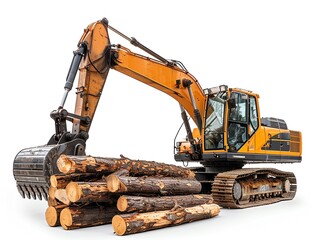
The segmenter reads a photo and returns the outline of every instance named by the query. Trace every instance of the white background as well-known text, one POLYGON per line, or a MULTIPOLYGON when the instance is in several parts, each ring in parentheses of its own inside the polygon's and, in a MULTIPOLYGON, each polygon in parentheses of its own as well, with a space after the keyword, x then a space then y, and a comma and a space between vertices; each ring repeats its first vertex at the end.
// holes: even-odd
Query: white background
MULTIPOLYGON (((260 94, 261 115, 285 119, 289 128, 303 131, 303 162, 299 164, 277 165, 273 167, 295 172, 298 182, 298 192, 294 200, 273 205, 243 210, 222 210, 220 216, 216 218, 125 237, 129 239, 263 239, 302 238, 309 235, 313 240, 319 236, 315 230, 318 213, 318 181, 315 177, 318 166, 318 117, 317 113, 318 103, 316 87, 319 77, 318 69, 319 63, 319 6, 317 1, 184 1, 108 1, 10 1, 2 2, 0 10, 1 42, 1 92, 0 96, 1 110, 1 159, 0 163, 1 193, 0 197, 1 235, 29 239, 120 239, 113 232, 111 225, 68 231, 47 226, 44 216, 47 202, 22 199, 16 190, 12 170, 13 158, 23 148, 45 144, 54 132, 54 124, 49 115, 50 111, 57 108, 62 97, 65 78, 77 43, 85 27, 92 22, 107 16, 111 25, 127 35, 136 37, 139 41, 164 57, 180 60, 199 81, 204 88, 223 84, 252 90, 260 94)), ((111 70, 90 133, 90 138, 87 143, 87 153, 91 155, 117 157, 121 154, 133 158, 173 163, 173 139, 181 122, 178 103, 168 96, 119 73, 111 70)), ((120 43, 135 51, 139 51, 127 42, 120 40, 111 32, 111 43, 120 43)), ((66 106, 69 111, 73 111, 75 94, 71 93, 66 106)))

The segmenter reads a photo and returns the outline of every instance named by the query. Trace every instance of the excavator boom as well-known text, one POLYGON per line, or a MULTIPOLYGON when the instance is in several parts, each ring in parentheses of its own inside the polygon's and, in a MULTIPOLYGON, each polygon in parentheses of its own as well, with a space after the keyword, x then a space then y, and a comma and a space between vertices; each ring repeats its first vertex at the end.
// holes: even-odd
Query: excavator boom
POLYGON ((188 86, 190 86, 194 99, 195 104, 199 112, 200 116, 203 116, 205 105, 205 96, 201 87, 196 79, 188 72, 178 67, 165 65, 163 63, 146 57, 132 52, 120 45, 119 48, 112 50, 112 68, 124 74, 148 85, 167 94, 178 101, 189 114, 195 123, 198 121, 195 113, 195 108, 188 90, 188 86))

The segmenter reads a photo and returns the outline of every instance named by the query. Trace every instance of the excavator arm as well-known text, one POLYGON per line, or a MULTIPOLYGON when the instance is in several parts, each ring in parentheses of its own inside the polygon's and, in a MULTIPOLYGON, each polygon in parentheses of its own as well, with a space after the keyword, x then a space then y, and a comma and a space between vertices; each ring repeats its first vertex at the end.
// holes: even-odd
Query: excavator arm
POLYGON ((82 117, 90 119, 89 123, 76 119, 73 120, 73 128, 72 133, 75 134, 82 132, 88 132, 101 96, 106 79, 110 68, 111 52, 111 46, 108 34, 107 23, 105 19, 104 21, 100 21, 90 24, 85 30, 79 42, 78 46, 85 45, 86 47, 86 52, 81 61, 79 67, 79 77, 76 95, 77 93, 75 108, 75 114, 82 117))

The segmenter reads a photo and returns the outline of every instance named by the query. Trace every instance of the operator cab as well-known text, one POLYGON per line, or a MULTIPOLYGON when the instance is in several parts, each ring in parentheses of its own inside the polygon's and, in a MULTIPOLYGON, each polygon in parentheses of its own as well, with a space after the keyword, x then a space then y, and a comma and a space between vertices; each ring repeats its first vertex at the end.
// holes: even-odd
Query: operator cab
POLYGON ((208 89, 204 92, 207 96, 207 103, 205 119, 204 136, 204 151, 214 150, 215 151, 222 150, 230 152, 237 152, 242 147, 258 128, 258 115, 256 95, 249 91, 235 88, 231 89, 224 85, 208 89))
POLYGON ((177 142, 176 147, 177 152, 175 156, 175 161, 202 161, 206 162, 213 159, 216 160, 228 159, 228 157, 236 158, 241 157, 236 153, 245 152, 243 148, 246 142, 252 150, 255 146, 255 134, 260 125, 259 121, 258 100, 259 96, 251 91, 235 88, 229 88, 225 85, 219 86, 203 90, 206 96, 206 110, 203 119, 204 125, 201 132, 196 128, 196 135, 193 131, 194 141, 199 151, 194 153, 192 150, 190 141, 188 140, 177 142))

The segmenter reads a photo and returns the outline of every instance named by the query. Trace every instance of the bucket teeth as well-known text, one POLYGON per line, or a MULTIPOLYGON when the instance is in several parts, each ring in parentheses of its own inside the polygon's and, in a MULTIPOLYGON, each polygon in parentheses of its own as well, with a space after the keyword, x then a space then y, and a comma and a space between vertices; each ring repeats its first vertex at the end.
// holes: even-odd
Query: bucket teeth
POLYGON ((47 201, 48 199, 48 187, 45 187, 41 186, 37 189, 39 189, 39 191, 44 199, 47 201))
POLYGON ((42 195, 39 190, 37 186, 34 186, 33 189, 35 193, 39 200, 42 200, 42 195))
POLYGON ((32 199, 30 198, 42 200, 44 198, 46 201, 48 198, 48 187, 46 186, 27 185, 19 185, 18 183, 17 188, 20 194, 23 198, 25 198, 32 199))
POLYGON ((25 196, 29 199, 31 198, 31 195, 26 186, 21 186, 21 187, 23 191, 25 196))
POLYGON ((21 186, 17 184, 17 187, 18 191, 22 197, 23 198, 25 198, 25 193, 21 186))

